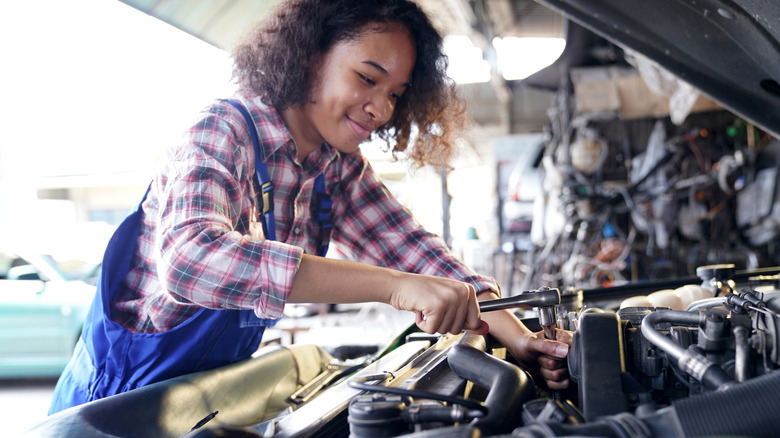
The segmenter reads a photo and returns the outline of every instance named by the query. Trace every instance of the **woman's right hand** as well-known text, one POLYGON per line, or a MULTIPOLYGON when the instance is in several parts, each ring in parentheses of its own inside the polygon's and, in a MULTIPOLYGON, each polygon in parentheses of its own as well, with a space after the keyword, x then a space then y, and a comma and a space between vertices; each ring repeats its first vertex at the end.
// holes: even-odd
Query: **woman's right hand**
POLYGON ((424 275, 403 273, 393 287, 390 304, 400 310, 406 310, 415 312, 417 326, 426 333, 459 333, 465 329, 474 330, 479 334, 487 333, 488 328, 481 318, 474 287, 470 284, 446 278, 424 275))
POLYGON ((418 327, 428 333, 459 333, 465 329, 474 331, 479 334, 487 333, 487 324, 482 322, 474 288, 470 284, 442 277, 409 273, 348 261, 323 258, 304 254, 295 276, 287 302, 328 303, 352 303, 373 301, 387 303, 400 310, 415 312, 418 327))

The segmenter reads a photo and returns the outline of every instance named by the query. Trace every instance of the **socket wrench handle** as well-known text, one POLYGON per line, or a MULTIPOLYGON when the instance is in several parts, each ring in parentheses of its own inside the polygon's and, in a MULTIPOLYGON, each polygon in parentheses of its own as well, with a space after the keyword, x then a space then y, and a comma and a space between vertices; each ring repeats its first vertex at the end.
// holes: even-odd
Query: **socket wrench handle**
POLYGON ((556 306, 561 303, 561 298, 559 290, 555 288, 544 287, 534 291, 524 291, 515 296, 483 301, 479 302, 480 312, 486 312, 514 308, 527 308, 556 306))

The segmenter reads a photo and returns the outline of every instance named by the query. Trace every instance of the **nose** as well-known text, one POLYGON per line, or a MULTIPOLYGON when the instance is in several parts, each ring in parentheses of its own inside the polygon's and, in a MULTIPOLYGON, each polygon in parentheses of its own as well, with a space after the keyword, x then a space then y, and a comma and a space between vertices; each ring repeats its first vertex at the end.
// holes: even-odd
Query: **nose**
POLYGON ((376 125, 379 126, 389 121, 393 113, 395 107, 395 103, 388 94, 382 93, 373 93, 365 104, 364 109, 370 116, 376 125))

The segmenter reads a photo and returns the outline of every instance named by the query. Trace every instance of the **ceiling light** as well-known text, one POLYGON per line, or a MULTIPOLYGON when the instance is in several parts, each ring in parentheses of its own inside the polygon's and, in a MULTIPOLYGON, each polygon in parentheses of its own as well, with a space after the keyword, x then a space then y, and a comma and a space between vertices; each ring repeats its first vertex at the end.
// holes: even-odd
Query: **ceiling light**
POLYGON ((464 35, 449 35, 444 38, 444 52, 448 55, 449 62, 447 73, 457 83, 461 84, 486 82, 490 81, 491 75, 491 71, 489 63, 484 59, 482 50, 474 46, 470 38, 464 35))
POLYGON ((565 45, 565 39, 555 38, 503 37, 505 38, 495 38, 492 43, 496 50, 498 68, 505 80, 518 80, 523 79, 553 63, 563 52, 565 45))

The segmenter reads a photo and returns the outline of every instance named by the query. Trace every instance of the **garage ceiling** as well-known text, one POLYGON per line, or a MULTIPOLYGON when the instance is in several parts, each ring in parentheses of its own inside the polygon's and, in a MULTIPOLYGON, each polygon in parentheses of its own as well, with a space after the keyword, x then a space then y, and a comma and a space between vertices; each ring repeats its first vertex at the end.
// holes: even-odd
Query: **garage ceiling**
MULTIPOLYGON (((417 0, 444 33, 470 35, 479 38, 498 36, 544 36, 561 34, 561 20, 559 15, 531 0, 417 0)), ((281 0, 121 0, 122 2, 174 26, 220 48, 228 49, 237 38, 271 11, 281 0)))
MULTIPOLYGON (((462 87, 475 121, 482 125, 501 125, 510 133, 537 129, 550 102, 548 96, 538 96, 525 87, 550 90, 561 84, 571 66, 594 65, 585 58, 595 53, 594 32, 616 44, 641 52, 662 66, 700 89, 726 107, 774 133, 780 132, 780 91, 777 56, 780 38, 776 21, 779 8, 776 0, 702 0, 695 2, 668 0, 648 3, 638 10, 636 0, 537 0, 469 0, 417 0, 444 33, 469 36, 476 46, 482 48, 488 61, 495 60, 489 44, 495 37, 518 36, 568 36, 569 43, 563 57, 546 71, 521 83, 496 80, 492 83, 462 87), (562 12, 584 26, 567 23, 556 10, 562 12)), ((227 49, 245 31, 265 16, 281 0, 120 0, 125 3, 162 20, 216 46, 227 49)), ((607 59, 596 59, 595 65, 607 59)))
POLYGON ((198 38, 218 47, 226 49, 232 46, 233 41, 258 21, 262 19, 279 0, 119 0, 124 3, 174 26, 198 38))
MULTIPOLYGON (((533 0, 416 0, 429 15, 436 26, 445 34, 467 35, 484 52, 491 50, 490 41, 495 37, 563 37, 566 26, 562 17, 557 13, 533 0)), ((254 25, 265 17, 282 0, 119 0, 128 5, 163 21, 217 47, 229 50, 240 37, 254 25)), ((497 134, 516 132, 538 131, 547 120, 546 111, 552 99, 545 93, 536 90, 518 89, 517 84, 509 85, 501 80, 485 84, 471 84, 461 87, 476 126, 490 127, 497 134)))

